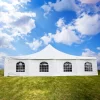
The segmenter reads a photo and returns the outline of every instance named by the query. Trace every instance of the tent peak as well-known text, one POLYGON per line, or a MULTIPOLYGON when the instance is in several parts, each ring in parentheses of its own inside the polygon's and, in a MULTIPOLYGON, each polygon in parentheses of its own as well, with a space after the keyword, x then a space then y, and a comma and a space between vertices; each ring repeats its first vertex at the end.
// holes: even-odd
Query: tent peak
POLYGON ((45 47, 53 47, 54 48, 51 44, 49 44, 45 47))

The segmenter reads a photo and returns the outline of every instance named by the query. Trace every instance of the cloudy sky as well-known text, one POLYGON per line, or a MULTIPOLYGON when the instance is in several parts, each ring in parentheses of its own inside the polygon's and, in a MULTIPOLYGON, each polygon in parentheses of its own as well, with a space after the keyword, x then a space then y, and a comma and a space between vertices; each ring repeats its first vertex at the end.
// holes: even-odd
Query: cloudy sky
POLYGON ((82 56, 93 56, 97 57, 98 65, 99 69, 100 67, 100 0, 0 0, 0 67, 3 67, 3 64, 5 56, 11 56, 26 55, 34 53, 39 51, 45 47, 49 44, 50 44, 60 51, 73 55, 82 56))

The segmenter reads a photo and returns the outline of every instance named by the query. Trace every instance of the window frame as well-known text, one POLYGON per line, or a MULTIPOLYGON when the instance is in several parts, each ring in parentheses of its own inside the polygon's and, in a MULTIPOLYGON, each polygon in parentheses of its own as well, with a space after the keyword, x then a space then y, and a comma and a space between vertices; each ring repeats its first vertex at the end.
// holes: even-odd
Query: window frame
POLYGON ((16 72, 25 72, 25 63, 21 61, 20 61, 16 63, 16 72), (17 65, 21 63, 22 63, 22 65, 17 65))
POLYGON ((72 63, 70 62, 65 62, 63 65, 63 71, 66 72, 72 72, 72 63))
POLYGON ((49 64, 46 62, 44 61, 40 63, 39 68, 39 72, 49 72, 49 64))
POLYGON ((84 71, 87 72, 92 72, 93 71, 92 64, 91 62, 85 62, 84 65, 84 71))

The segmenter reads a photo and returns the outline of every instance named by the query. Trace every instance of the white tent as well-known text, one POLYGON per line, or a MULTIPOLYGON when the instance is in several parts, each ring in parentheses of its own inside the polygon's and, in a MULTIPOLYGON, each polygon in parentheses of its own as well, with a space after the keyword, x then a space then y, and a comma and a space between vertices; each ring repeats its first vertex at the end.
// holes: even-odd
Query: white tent
POLYGON ((6 76, 62 76, 79 75, 98 75, 97 69, 97 65, 96 58, 94 57, 89 57, 75 56, 64 53, 57 50, 53 47, 50 45, 48 45, 48 46, 39 52, 30 55, 22 56, 18 56, 12 57, 14 56, 6 57, 5 61, 4 72, 5 77, 6 76))

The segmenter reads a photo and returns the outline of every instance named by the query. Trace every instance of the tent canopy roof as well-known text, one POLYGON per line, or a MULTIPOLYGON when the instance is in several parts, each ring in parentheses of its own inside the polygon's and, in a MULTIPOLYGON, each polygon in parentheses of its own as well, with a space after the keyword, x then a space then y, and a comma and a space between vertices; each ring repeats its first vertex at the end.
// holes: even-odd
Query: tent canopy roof
MULTIPOLYGON (((44 49, 39 52, 33 54, 22 56, 10 56, 10 58, 15 59, 97 59, 94 57, 90 57, 76 56, 67 54, 60 51, 56 49, 49 44, 49 45, 44 48, 44 49)), ((8 58, 9 58, 9 57, 8 56, 8 58)))

